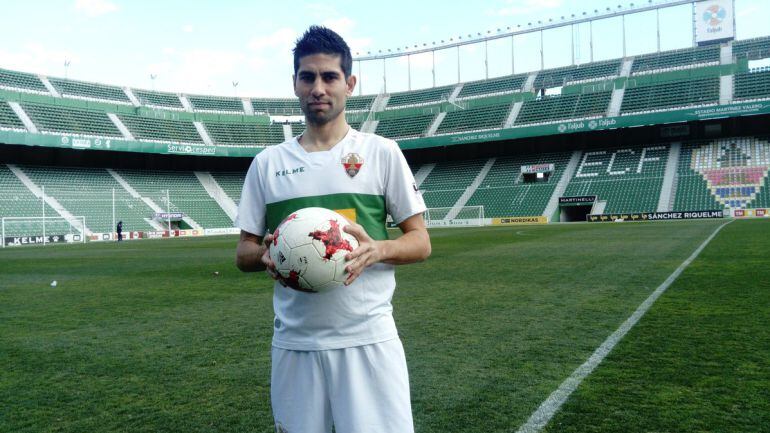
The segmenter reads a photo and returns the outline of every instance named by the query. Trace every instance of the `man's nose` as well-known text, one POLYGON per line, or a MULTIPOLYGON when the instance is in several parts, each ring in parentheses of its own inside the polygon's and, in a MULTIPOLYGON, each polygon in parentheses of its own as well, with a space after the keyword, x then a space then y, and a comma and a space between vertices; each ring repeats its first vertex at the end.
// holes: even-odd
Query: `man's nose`
POLYGON ((319 76, 314 82, 311 91, 312 96, 316 97, 320 97, 324 95, 325 91, 322 80, 319 76))

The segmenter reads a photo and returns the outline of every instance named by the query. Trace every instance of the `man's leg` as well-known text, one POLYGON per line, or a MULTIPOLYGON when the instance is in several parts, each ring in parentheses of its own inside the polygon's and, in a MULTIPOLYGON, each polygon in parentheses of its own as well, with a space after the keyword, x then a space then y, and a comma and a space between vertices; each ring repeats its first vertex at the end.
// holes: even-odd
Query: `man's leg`
POLYGON ((276 348, 272 348, 271 389, 271 400, 277 433, 331 433, 332 420, 330 407, 324 375, 318 352, 291 351, 276 348))
POLYGON ((336 433, 413 433, 413 422, 411 410, 409 382, 407 367, 403 347, 399 338, 381 343, 346 349, 321 352, 324 356, 324 367, 329 385, 331 403, 336 433))

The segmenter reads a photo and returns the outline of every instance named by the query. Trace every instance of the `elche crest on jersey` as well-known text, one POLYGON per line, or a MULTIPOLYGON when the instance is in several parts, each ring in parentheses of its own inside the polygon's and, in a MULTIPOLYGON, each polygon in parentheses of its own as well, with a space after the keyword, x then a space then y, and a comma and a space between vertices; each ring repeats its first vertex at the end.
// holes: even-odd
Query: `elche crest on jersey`
POLYGON ((364 162, 363 158, 359 154, 355 153, 349 153, 342 158, 341 162, 347 174, 352 178, 356 176, 360 170, 364 162))

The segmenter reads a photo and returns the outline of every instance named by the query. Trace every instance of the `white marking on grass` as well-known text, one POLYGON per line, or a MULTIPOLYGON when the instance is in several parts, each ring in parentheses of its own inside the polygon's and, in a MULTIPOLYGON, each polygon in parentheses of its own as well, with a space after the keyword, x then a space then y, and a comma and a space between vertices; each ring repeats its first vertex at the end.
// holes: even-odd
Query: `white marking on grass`
POLYGON ((605 340, 596 350, 587 361, 580 366, 566 379, 560 385, 538 408, 517 431, 517 433, 533 433, 538 432, 544 428, 554 415, 585 378, 593 371, 612 350, 615 346, 642 317, 653 304, 697 257, 722 228, 733 221, 733 219, 721 225, 653 292, 618 329, 605 340))

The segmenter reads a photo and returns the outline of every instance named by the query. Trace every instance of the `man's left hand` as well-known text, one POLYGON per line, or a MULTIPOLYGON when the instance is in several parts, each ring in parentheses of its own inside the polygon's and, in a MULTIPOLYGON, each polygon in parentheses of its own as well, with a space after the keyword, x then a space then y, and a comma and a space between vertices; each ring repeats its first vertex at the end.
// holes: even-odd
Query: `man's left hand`
POLYGON ((344 231, 354 236, 359 241, 359 247, 348 254, 345 257, 348 262, 346 266, 346 270, 349 274, 344 284, 349 285, 362 274, 365 268, 382 260, 383 254, 381 250, 381 243, 374 240, 368 235, 361 225, 353 223, 344 227, 344 231))

